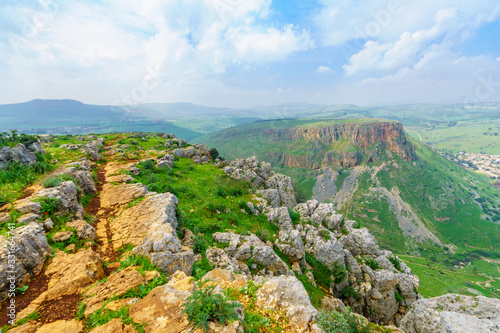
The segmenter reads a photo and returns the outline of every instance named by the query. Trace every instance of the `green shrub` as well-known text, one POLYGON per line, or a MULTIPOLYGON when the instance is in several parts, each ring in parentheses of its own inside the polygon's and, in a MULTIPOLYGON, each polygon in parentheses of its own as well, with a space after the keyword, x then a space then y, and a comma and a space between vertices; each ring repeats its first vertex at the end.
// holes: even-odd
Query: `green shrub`
POLYGON ((343 235, 348 235, 349 233, 350 232, 346 229, 342 229, 341 232, 343 235))
POLYGON ((80 202, 84 208, 88 206, 91 202, 91 200, 97 195, 93 194, 87 194, 80 198, 80 202))
POLYGON ((225 211, 227 207, 223 204, 219 204, 209 203, 206 207, 206 209, 210 212, 215 213, 219 212, 220 213, 226 212, 225 211))
POLYGON ((355 289, 351 286, 346 286, 342 291, 342 295, 347 298, 354 298, 355 300, 359 300, 360 296, 360 294, 354 290, 355 289))
POLYGON ((371 269, 375 270, 380 269, 379 263, 373 259, 369 258, 371 259, 365 259, 365 261, 366 265, 370 267, 371 269))
POLYGON ((193 264, 193 277, 198 280, 202 278, 205 274, 212 270, 213 268, 206 257, 203 257, 202 260, 198 261, 193 264))
POLYGON ((345 267, 340 265, 336 262, 333 265, 332 275, 333 275, 335 284, 338 284, 344 281, 347 277, 347 273, 345 267))
POLYGON ((227 191, 223 188, 222 187, 218 187, 216 191, 216 194, 221 197, 227 197, 228 195, 227 191))
POLYGON ((236 197, 238 196, 242 196, 243 194, 243 190, 239 188, 230 188, 228 192, 230 196, 236 197))
POLYGON ((326 241, 330 240, 331 239, 331 235, 329 231, 322 229, 324 230, 320 230, 320 236, 326 241))
POLYGON ((213 160, 213 161, 219 157, 220 157, 220 155, 217 149, 215 148, 211 148, 210 151, 211 160, 213 160))
POLYGON ((299 223, 301 218, 300 214, 296 212, 289 208, 288 207, 288 211, 293 224, 295 225, 299 223))
POLYGON ((39 200, 41 207, 41 213, 44 215, 50 215, 48 216, 54 215, 54 214, 61 205, 61 203, 60 199, 51 197, 43 197, 39 199, 39 200))
POLYGON ((396 257, 389 257, 388 259, 394 266, 397 270, 403 272, 402 267, 401 269, 401 264, 400 260, 396 257))
POLYGON ((194 243, 193 248, 194 252, 197 253, 203 254, 208 249, 209 245, 208 241, 201 235, 195 234, 193 239, 194 243))
POLYGON ((361 225, 359 221, 356 221, 353 225, 352 227, 355 229, 360 229, 361 227, 361 225))
POLYGON ((206 333, 208 330, 210 321, 217 322, 225 325, 239 318, 236 312, 238 304, 229 298, 226 291, 224 294, 217 293, 213 293, 215 286, 203 286, 209 281, 201 281, 197 283, 197 288, 192 295, 187 298, 184 304, 186 306, 182 313, 186 313, 188 319, 194 326, 194 328, 202 328, 206 333))
POLYGON ((402 302, 404 299, 402 295, 398 292, 396 291, 394 295, 395 295, 395 298, 398 303, 402 302))
POLYGON ((167 277, 163 274, 159 277, 157 276, 153 278, 153 280, 146 284, 141 284, 138 286, 128 291, 120 297, 124 298, 141 298, 141 299, 145 297, 155 288, 159 286, 164 285, 167 281, 167 277))
POLYGON ((252 211, 248 205, 245 201, 242 200, 238 202, 239 207, 245 211, 246 213, 251 215, 252 213, 252 211))
POLYGON ((74 177, 70 175, 64 174, 60 174, 62 175, 53 176, 48 178, 43 181, 43 185, 45 188, 56 187, 60 185, 64 182, 67 181, 72 181, 76 186, 78 183, 74 177))
POLYGON ((326 333, 366 333, 371 332, 370 328, 369 323, 363 321, 358 317, 354 315, 350 309, 344 312, 330 311, 322 311, 318 314, 317 319, 317 323, 320 328, 326 333))

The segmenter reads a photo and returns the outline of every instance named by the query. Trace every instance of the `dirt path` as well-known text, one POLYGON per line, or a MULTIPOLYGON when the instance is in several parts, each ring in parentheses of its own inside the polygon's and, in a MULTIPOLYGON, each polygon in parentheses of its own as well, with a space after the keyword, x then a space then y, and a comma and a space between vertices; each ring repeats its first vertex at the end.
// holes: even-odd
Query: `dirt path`
MULTIPOLYGON (((98 237, 94 250, 106 261, 113 261, 119 256, 110 244, 112 236, 109 226, 109 220, 112 211, 101 206, 101 197, 104 186, 107 182, 106 177, 106 167, 107 163, 102 163, 97 171, 98 183, 96 184, 97 190, 97 195, 91 201, 89 205, 85 208, 85 212, 97 218, 93 226, 96 230, 98 237)), ((78 303, 81 301, 81 294, 71 294, 62 296, 51 301, 45 302, 37 309, 40 316, 39 323, 44 324, 60 320, 71 320, 75 318, 78 303)), ((29 287, 25 294, 16 295, 16 311, 18 314, 26 308, 43 293, 49 289, 49 284, 50 278, 45 275, 45 270, 51 259, 48 259, 45 264, 40 274, 28 284, 29 287)), ((0 312, 0 327, 8 325, 7 308, 8 307, 4 306, 0 312)), ((106 277, 113 271, 107 268, 105 271, 106 277)))

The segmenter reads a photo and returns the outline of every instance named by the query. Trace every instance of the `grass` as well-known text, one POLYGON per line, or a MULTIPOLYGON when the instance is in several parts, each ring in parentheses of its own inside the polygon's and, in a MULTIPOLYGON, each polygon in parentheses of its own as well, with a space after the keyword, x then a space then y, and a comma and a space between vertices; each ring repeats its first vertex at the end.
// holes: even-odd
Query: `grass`
POLYGON ((4 168, 0 170, 0 201, 4 203, 12 202, 16 199, 22 196, 22 191, 26 186, 30 185, 40 178, 43 175, 53 170, 55 166, 51 161, 53 156, 49 154, 44 155, 37 153, 37 162, 26 166, 16 162, 11 162, 4 168))
POLYGON ((481 294, 488 297, 493 297, 500 298, 500 292, 493 286, 490 288, 485 287, 485 282, 491 280, 490 276, 494 279, 500 279, 500 273, 497 269, 500 265, 493 263, 487 263, 481 260, 472 260, 470 265, 467 264, 464 268, 457 268, 451 263, 447 265, 440 263, 443 261, 437 257, 435 261, 426 258, 416 257, 405 255, 398 255, 412 270, 420 279, 420 283, 419 292, 425 297, 433 297, 442 295, 448 293, 455 293, 469 295, 481 294))
POLYGON ((500 155, 500 147, 498 143, 500 139, 500 119, 481 119, 477 121, 465 121, 459 122, 454 126, 438 126, 433 128, 417 127, 413 127, 409 128, 410 132, 415 139, 420 141, 420 137, 425 142, 435 147, 440 150, 444 150, 454 152, 465 151, 471 153, 479 153, 481 152, 489 154, 500 155))
POLYGON ((78 183, 74 177, 70 175, 64 174, 60 174, 62 175, 53 176, 48 178, 43 181, 43 186, 47 188, 60 186, 60 184, 66 181, 71 181, 76 185, 78 185, 78 183))
POLYGON ((32 320, 37 320, 41 317, 40 316, 37 310, 33 312, 20 320, 15 321, 15 324, 13 325, 4 325, 1 329, 0 331, 2 332, 6 332, 6 331, 23 325, 29 321, 32 320))
POLYGON ((242 202, 252 201, 252 194, 248 192, 249 185, 245 182, 234 180, 225 175, 222 170, 211 164, 198 165, 189 159, 180 158, 176 161, 174 169, 167 169, 157 168, 144 162, 137 163, 142 173, 138 176, 134 176, 136 181, 148 186, 151 191, 151 186, 155 186, 155 191, 159 193, 170 192, 176 195, 179 200, 177 211, 179 228, 183 226, 191 230, 196 236, 197 251, 203 255, 203 249, 213 245, 212 234, 216 232, 232 231, 237 233, 250 232, 264 236, 265 234, 274 235, 278 230, 277 226, 267 220, 265 216, 255 216, 249 213, 248 207, 241 212, 242 202))

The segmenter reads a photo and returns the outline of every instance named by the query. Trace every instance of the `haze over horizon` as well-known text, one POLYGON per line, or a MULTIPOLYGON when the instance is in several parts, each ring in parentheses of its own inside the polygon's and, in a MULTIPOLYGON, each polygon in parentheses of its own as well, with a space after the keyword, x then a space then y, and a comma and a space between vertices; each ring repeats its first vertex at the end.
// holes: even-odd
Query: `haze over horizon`
POLYGON ((407 0, 341 2, 324 0, 311 2, 258 0, 250 2, 241 0, 150 1, 143 3, 128 1, 81 1, 54 0, 0 4, 0 55, 4 60, 0 66, 2 74, 0 104, 18 103, 36 99, 75 99, 87 104, 110 105, 186 102, 202 105, 222 107, 243 107, 300 102, 318 104, 391 105, 411 103, 472 103, 500 101, 500 45, 496 42, 500 28, 500 5, 492 0, 475 3, 448 0, 411 2, 407 0))

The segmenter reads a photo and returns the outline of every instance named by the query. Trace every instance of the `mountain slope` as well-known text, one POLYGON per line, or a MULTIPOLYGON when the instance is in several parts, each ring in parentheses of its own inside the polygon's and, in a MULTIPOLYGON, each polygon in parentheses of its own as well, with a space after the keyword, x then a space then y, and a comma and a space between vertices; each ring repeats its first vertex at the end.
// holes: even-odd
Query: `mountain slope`
POLYGON ((290 175, 294 180, 301 199, 315 198, 333 202, 338 210, 367 226, 384 246, 400 253, 434 254, 445 249, 456 251, 474 250, 483 254, 494 255, 499 244, 500 227, 492 221, 500 219, 498 193, 485 178, 467 171, 442 157, 424 144, 415 142, 404 134, 401 124, 388 121, 368 119, 346 120, 339 122, 299 119, 293 120, 259 122, 231 128, 199 140, 220 150, 223 155, 232 158, 255 155, 276 165, 275 170, 290 175))

